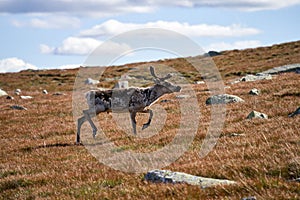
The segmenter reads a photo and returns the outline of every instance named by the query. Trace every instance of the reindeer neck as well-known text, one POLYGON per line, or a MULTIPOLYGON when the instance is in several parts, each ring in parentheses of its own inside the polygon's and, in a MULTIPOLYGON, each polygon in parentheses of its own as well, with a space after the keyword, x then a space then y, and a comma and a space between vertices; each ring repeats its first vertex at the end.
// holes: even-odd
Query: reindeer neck
POLYGON ((147 105, 151 105, 152 104, 162 96, 165 94, 166 94, 162 89, 161 91, 161 87, 157 85, 155 85, 151 87, 146 90, 147 96, 147 105))

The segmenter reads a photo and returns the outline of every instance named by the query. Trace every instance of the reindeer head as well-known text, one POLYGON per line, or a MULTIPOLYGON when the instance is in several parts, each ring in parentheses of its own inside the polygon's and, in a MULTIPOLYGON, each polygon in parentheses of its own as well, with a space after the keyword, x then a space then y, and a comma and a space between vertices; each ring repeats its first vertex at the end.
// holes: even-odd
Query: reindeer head
POLYGON ((154 77, 154 81, 157 86, 162 88, 161 89, 165 92, 163 93, 169 93, 178 92, 182 89, 181 88, 180 86, 177 86, 171 83, 166 81, 168 79, 172 77, 171 73, 166 76, 162 78, 157 77, 154 71, 154 69, 151 65, 150 68, 150 72, 153 77, 154 77))

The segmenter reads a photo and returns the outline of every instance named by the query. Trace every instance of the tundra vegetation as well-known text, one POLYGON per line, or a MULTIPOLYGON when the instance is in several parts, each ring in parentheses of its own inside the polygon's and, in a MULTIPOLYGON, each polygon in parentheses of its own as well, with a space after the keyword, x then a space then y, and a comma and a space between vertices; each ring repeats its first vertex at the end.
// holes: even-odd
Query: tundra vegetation
MULTIPOLYGON (((182 172, 205 177, 234 180, 238 184, 201 189, 197 186, 182 184, 174 184, 152 183, 144 180, 144 174, 132 174, 114 170, 100 163, 82 146, 74 145, 76 129, 72 114, 72 94, 74 82, 78 69, 62 70, 42 70, 36 71, 28 70, 17 73, 0 74, 0 87, 15 99, 0 98, 0 138, 1 142, 0 183, 0 199, 75 199, 223 199, 238 199, 255 195, 257 199, 300 199, 300 183, 292 180, 300 177, 300 116, 287 117, 299 107, 299 89, 300 75, 293 72, 276 75, 270 80, 263 80, 251 82, 242 82, 230 85, 231 80, 238 79, 247 74, 253 74, 286 64, 300 63, 300 41, 254 49, 226 51, 213 58, 226 84, 231 87, 225 89, 226 93, 241 97, 245 102, 226 104, 226 118, 223 130, 216 146, 205 158, 200 159, 198 154, 211 120, 211 106, 204 104, 210 95, 205 84, 193 84, 197 96, 201 113, 198 132, 188 151, 175 162, 163 169, 182 172), (268 119, 245 119, 253 109, 268 115, 268 119), (13 94, 16 88, 22 89, 22 95, 34 97, 31 99, 23 99, 13 94), (261 90, 259 96, 249 95, 249 91, 254 88, 261 90), (10 108, 14 105, 24 106, 28 110, 15 110, 10 108), (43 94, 42 90, 47 90, 49 94, 43 94)), ((166 123, 160 133, 150 138, 138 138, 124 134, 109 123, 111 115, 101 115, 97 116, 109 139, 119 146, 120 150, 151 151, 161 148, 170 142, 176 133, 180 116, 174 94, 164 96, 163 102, 158 102, 168 113, 166 123)), ((191 66, 182 58, 146 63, 155 66, 158 62, 173 67, 193 83, 202 79, 197 73, 192 73, 191 66)), ((134 68, 142 63, 107 68, 104 75, 108 78, 120 76, 130 68, 134 68)), ((107 81, 101 80, 97 87, 111 87, 116 83, 112 78, 107 81)), ((137 122, 141 125, 148 120, 148 115, 137 115, 137 122)))

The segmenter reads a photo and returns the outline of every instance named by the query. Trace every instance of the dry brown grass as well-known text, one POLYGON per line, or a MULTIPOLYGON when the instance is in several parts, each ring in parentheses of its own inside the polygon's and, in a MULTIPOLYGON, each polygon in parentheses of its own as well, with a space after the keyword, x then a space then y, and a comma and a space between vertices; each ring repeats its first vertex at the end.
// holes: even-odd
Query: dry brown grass
MULTIPOLYGON (((3 97, 0 98, 1 157, 0 170, 0 199, 7 199, 116 199, 240 199, 247 196, 255 196, 259 199, 300 199, 299 183, 289 181, 300 176, 300 147, 300 129, 299 116, 292 118, 286 116, 299 106, 299 86, 300 78, 298 74, 292 73, 280 74, 272 80, 267 80, 235 84, 226 90, 227 93, 237 95, 244 99, 245 103, 231 104, 227 105, 226 119, 222 133, 215 148, 205 158, 200 159, 198 154, 210 122, 210 106, 205 106, 205 101, 209 94, 205 85, 194 85, 201 112, 200 127, 189 150, 175 162, 164 169, 186 172, 196 175, 215 178, 224 178, 237 181, 237 185, 201 189, 197 186, 149 183, 143 180, 143 174, 131 174, 114 170, 100 163, 82 146, 74 146, 75 136, 75 125, 72 115, 72 90, 77 70, 52 70, 34 72, 28 71, 17 73, 0 74, 0 87, 10 94, 17 88, 21 88, 25 95, 30 95, 35 98, 31 100, 20 100, 16 95, 14 100, 8 100, 3 97), (253 110, 261 111, 269 115, 269 120, 245 120, 247 114, 253 110), (19 104, 27 107, 29 111, 20 111, 12 110, 8 107, 15 104, 19 104), (252 96, 248 94, 249 90, 255 87, 262 91, 261 96, 252 96), (233 133, 239 133, 244 135, 237 137, 229 137, 233 133), (53 92, 62 92, 66 95, 53 96, 53 92), (46 95, 41 93, 42 89, 47 89, 50 94, 46 95)), ((295 42, 277 46, 239 51, 228 51, 214 59, 226 82, 244 73, 257 72, 284 64, 300 63, 299 42, 295 42)), ((143 152, 152 151, 170 142, 174 136, 179 118, 175 99, 173 95, 165 97, 174 101, 160 104, 169 112, 166 125, 159 134, 148 139, 138 139, 127 136, 107 123, 100 123, 104 130, 108 130, 108 137, 122 148, 143 152)), ((177 66, 183 72, 192 79, 198 80, 193 74, 188 74, 190 66, 183 59, 160 61, 167 65, 177 66)), ((120 74, 127 69, 118 68, 108 68, 107 74, 111 76, 120 74)), ((105 113, 97 118, 113 123, 110 116, 105 113)), ((138 64, 126 65, 132 68, 138 64)), ((145 120, 144 116, 139 116, 141 120, 145 120)))

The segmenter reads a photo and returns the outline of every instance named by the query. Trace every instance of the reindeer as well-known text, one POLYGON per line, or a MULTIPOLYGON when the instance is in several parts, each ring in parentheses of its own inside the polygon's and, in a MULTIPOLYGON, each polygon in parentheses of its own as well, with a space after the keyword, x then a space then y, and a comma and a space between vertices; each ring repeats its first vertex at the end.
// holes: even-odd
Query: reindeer
POLYGON ((149 107, 156 102, 159 98, 166 94, 180 91, 182 87, 171 84, 165 80, 173 77, 169 74, 163 78, 157 77, 152 66, 150 66, 150 72, 153 77, 154 85, 150 87, 146 88, 130 88, 122 89, 100 90, 92 90, 87 93, 86 96, 89 109, 83 111, 83 116, 78 119, 76 143, 80 145, 80 131, 82 124, 86 121, 88 121, 93 131, 93 137, 95 138, 97 131, 97 129, 91 118, 97 115, 102 112, 129 112, 131 120, 133 130, 133 134, 137 135, 136 126, 136 115, 138 112, 143 113, 149 113, 149 118, 147 123, 143 124, 142 130, 146 129, 150 124, 153 116, 153 112, 149 107))

